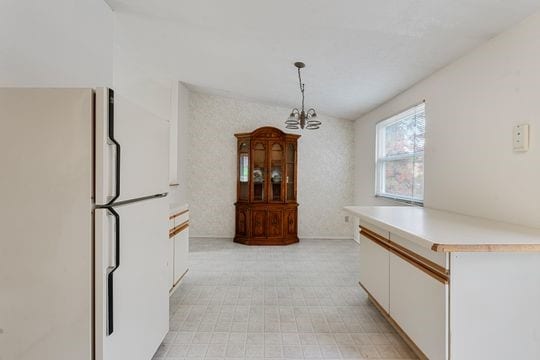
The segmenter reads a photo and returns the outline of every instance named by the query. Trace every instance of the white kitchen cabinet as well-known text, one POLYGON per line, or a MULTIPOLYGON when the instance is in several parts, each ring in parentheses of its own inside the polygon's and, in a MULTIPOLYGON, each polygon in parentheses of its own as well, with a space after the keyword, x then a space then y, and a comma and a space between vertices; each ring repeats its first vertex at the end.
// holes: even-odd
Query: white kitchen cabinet
POLYGON ((390 253, 387 249, 376 243, 360 233, 360 283, 387 313, 389 310, 389 257, 390 253))
POLYGON ((540 229, 509 224, 426 208, 399 206, 362 207, 358 206, 345 208, 359 218, 361 246, 361 282, 377 307, 420 359, 441 360, 473 360, 540 359, 540 294, 540 229), (388 307, 384 290, 388 284, 388 307), (388 273, 383 272, 386 266, 390 267, 388 273), (389 255, 383 256, 385 249, 389 255))
POLYGON ((168 284, 173 284, 174 282, 174 236, 171 237, 171 232, 174 231, 175 226, 175 222, 174 218, 170 219, 169 220, 169 232, 168 253, 168 260, 167 264, 168 274, 168 284))
POLYGON ((433 256, 428 252, 418 248, 403 238, 367 223, 361 223, 359 236, 360 242, 360 283, 378 307, 407 337, 407 341, 413 346, 420 357, 436 360, 443 360, 448 359, 448 284, 447 256, 433 256))
POLYGON ((175 209, 170 217, 169 244, 169 262, 170 266, 169 271, 169 281, 171 289, 171 293, 175 290, 180 281, 188 270, 189 248, 189 212, 186 205, 175 209))
POLYGON ((179 232, 174 238, 174 280, 173 284, 176 285, 178 282, 188 270, 188 264, 189 242, 189 227, 187 227, 179 232))
POLYGON ((390 268, 389 313, 391 317, 429 359, 438 360, 447 359, 448 347, 447 341, 448 301, 448 285, 433 277, 397 255, 390 253, 390 268))

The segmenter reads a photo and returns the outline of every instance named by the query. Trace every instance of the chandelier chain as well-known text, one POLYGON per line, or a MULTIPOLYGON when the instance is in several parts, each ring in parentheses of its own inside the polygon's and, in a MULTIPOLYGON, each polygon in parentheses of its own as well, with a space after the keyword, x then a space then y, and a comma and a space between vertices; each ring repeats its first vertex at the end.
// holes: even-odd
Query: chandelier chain
POLYGON ((302 98, 302 106, 301 111, 304 111, 304 90, 305 86, 302 82, 301 75, 301 70, 302 69, 298 68, 298 72, 299 84, 301 92, 302 98))

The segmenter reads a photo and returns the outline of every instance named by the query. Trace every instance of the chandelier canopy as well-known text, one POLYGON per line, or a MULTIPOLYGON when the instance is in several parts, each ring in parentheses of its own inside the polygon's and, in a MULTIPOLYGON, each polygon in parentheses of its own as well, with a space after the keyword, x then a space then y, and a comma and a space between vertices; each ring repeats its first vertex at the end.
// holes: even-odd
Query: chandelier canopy
POLYGON ((290 116, 285 122, 287 129, 305 129, 312 130, 319 129, 321 122, 317 119, 317 115, 315 109, 311 108, 306 112, 304 108, 304 90, 305 86, 302 82, 301 75, 301 69, 305 67, 305 64, 302 62, 295 62, 294 65, 298 71, 299 84, 302 98, 301 110, 294 108, 291 112, 290 116))

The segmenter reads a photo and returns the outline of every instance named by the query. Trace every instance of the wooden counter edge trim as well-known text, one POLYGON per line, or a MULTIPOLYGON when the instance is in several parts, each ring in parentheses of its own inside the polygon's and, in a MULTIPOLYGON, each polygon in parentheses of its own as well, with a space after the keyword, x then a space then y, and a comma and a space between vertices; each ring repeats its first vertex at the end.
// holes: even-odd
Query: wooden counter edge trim
POLYGON ((540 252, 540 244, 478 244, 474 245, 458 244, 442 244, 434 243, 431 248, 433 251, 440 252, 540 252))
POLYGON ((366 228, 360 226, 361 231, 364 235, 368 234, 376 238, 380 241, 386 242, 389 246, 394 248, 399 251, 406 253, 406 255, 413 257, 420 262, 424 264, 428 267, 431 268, 438 273, 443 276, 449 275, 449 271, 442 266, 408 249, 397 243, 383 237, 366 228))
POLYGON ((368 238, 372 241, 376 243, 386 249, 389 250, 391 249, 390 241, 387 239, 365 228, 361 227, 361 229, 360 234, 368 238))
POLYGON ((363 283, 359 282, 359 286, 368 294, 368 298, 382 315, 390 324, 394 328, 398 334, 411 349, 419 359, 424 360, 430 360, 423 352, 405 332, 390 315, 389 313, 384 310, 384 309, 371 294, 362 284, 363 283))
POLYGON ((171 238, 173 237, 185 229, 189 227, 189 220, 188 220, 170 230, 169 231, 169 238, 171 238))
POLYGON ((361 227, 360 233, 367 238, 385 248, 409 263, 436 280, 444 284, 449 284, 449 275, 447 270, 429 260, 422 257, 409 250, 382 237, 363 227, 361 227))
POLYGON ((401 251, 412 257, 413 257, 420 262, 424 263, 426 266, 432 269, 438 273, 442 276, 448 276, 449 274, 449 270, 440 265, 422 256, 415 253, 415 252, 408 249, 397 243, 390 241, 391 245, 400 251, 401 251))
POLYGON ((174 214, 170 216, 169 215, 169 220, 171 220, 188 212, 189 212, 189 209, 185 209, 187 210, 184 210, 178 213, 174 214))

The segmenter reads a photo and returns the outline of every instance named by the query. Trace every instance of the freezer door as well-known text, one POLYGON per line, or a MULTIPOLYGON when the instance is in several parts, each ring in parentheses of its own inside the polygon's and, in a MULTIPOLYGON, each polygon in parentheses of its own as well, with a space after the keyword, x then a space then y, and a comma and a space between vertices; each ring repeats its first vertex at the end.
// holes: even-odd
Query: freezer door
POLYGON ((150 200, 141 201, 113 208, 100 208, 95 210, 95 268, 96 360, 147 360, 151 358, 168 331, 169 301, 169 291, 167 259, 168 239, 168 202, 165 197, 150 200))
POLYGON ((168 192, 169 122, 147 111, 108 88, 97 88, 96 94, 96 205, 102 205, 154 195, 168 192))

